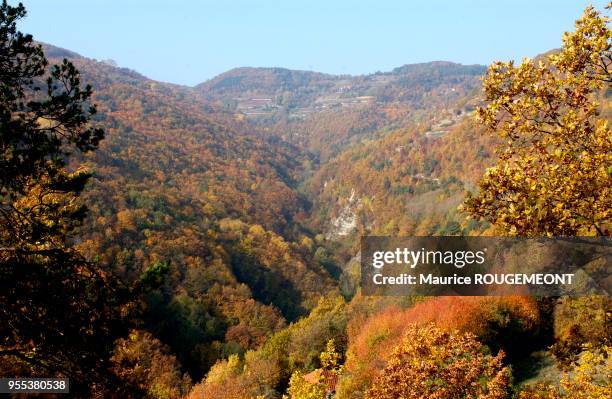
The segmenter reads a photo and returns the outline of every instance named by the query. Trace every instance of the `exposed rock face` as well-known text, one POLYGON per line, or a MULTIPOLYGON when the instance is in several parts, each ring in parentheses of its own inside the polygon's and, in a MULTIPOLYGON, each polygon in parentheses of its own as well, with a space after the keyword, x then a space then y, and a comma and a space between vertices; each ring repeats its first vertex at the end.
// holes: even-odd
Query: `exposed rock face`
POLYGON ((330 223, 330 227, 326 234, 326 238, 329 239, 346 236, 350 234, 356 229, 357 223, 357 212, 362 204, 362 200, 356 197, 355 189, 351 189, 351 194, 346 204, 340 212, 339 216, 333 219, 330 223))

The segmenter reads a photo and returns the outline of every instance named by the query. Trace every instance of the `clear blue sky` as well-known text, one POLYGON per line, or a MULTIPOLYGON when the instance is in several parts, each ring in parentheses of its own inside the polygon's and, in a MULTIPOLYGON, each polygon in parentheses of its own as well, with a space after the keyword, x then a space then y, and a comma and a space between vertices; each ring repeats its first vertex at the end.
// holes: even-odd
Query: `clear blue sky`
POLYGON ((562 32, 572 29, 574 21, 590 2, 601 10, 608 1, 558 0, 514 0, 506 1, 484 0, 402 0, 392 1, 288 0, 282 1, 248 0, 186 1, 128 0, 23 0, 29 13, 20 30, 33 34, 35 39, 69 49, 91 58, 115 60, 120 66, 131 68, 153 79, 189 85, 196 84, 234 67, 245 66, 274 66, 334 73, 361 74, 388 70, 404 64, 437 60, 446 60, 469 64, 486 64, 497 59, 520 59, 524 56, 533 56, 560 45, 562 32))

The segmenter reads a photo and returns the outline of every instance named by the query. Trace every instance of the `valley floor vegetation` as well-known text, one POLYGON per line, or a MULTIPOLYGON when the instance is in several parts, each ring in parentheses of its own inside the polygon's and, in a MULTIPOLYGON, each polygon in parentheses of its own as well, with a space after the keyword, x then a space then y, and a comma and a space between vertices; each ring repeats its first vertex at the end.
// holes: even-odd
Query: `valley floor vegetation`
POLYGON ((69 377, 72 398, 317 399, 471 398, 488 399, 607 399, 612 397, 612 309, 610 296, 562 297, 367 297, 359 291, 359 235, 494 235, 530 237, 571 236, 610 236, 612 201, 612 136, 609 129, 612 56, 608 11, 588 7, 564 39, 562 48, 536 58, 492 64, 478 83, 484 68, 446 63, 419 64, 350 80, 356 99, 323 110, 314 99, 349 78, 277 69, 239 69, 191 89, 153 81, 134 72, 38 42, 18 30, 18 22, 27 15, 24 7, 1 2, 0 13, 0 377, 69 377), (278 92, 262 119, 245 120, 246 100, 236 103, 236 93, 259 93, 278 92), (309 118, 295 112, 308 108, 309 118))

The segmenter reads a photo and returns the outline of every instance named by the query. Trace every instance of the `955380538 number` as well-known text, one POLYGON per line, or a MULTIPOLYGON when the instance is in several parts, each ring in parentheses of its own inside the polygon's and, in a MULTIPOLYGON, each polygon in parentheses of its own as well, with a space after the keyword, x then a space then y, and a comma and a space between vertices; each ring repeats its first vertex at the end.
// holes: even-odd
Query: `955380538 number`
POLYGON ((18 378, 0 378, 0 394, 11 393, 69 393, 69 378, 18 378))

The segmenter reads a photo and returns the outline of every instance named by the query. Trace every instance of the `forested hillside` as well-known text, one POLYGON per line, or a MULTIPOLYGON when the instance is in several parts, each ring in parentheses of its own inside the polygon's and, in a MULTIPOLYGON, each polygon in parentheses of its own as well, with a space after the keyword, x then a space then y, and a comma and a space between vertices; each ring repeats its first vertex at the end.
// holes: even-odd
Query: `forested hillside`
POLYGON ((312 235, 301 226, 310 203, 295 190, 301 163, 308 159, 289 145, 260 137, 243 124, 199 101, 188 88, 155 82, 130 71, 80 57, 46 45, 51 62, 55 57, 69 56, 95 90, 95 101, 98 105, 97 121, 106 127, 106 137, 98 151, 82 159, 74 159, 95 171, 93 180, 85 195, 90 211, 78 245, 85 254, 112 268, 130 281, 136 281, 149 271, 164 271, 164 285, 147 296, 143 325, 169 346, 193 377, 199 378, 218 358, 256 347, 269 335, 312 308, 321 296, 335 291, 333 280, 323 265, 312 256, 316 249, 312 235))
POLYGON ((240 68, 225 73, 196 87, 197 94, 224 109, 231 110, 248 119, 269 135, 278 136, 313 153, 324 161, 336 155, 348 145, 377 130, 402 127, 409 123, 419 122, 432 127, 437 123, 458 116, 454 112, 469 111, 475 109, 468 102, 477 93, 478 79, 485 71, 485 66, 466 66, 449 62, 432 62, 421 64, 406 65, 387 72, 358 76, 338 76, 302 71, 294 71, 278 68, 240 68))
MULTIPOLYGON (((405 66, 388 73, 354 78, 275 69, 231 71, 195 89, 153 81, 131 70, 87 58, 46 44, 43 49, 52 64, 68 57, 92 86, 98 111, 94 122, 105 127, 106 135, 97 151, 71 158, 71 168, 87 167, 94 175, 82 198, 90 210, 75 245, 84 256, 111 270, 129 284, 155 283, 138 306, 139 319, 128 340, 117 348, 115 368, 133 380, 135 363, 142 361, 160 362, 154 356, 176 357, 175 365, 154 373, 152 379, 185 374, 167 387, 174 392, 184 392, 191 379, 200 380, 217 360, 255 350, 291 322, 309 313, 323 297, 333 298, 341 292, 348 298, 356 293, 345 264, 355 253, 348 238, 358 231, 396 232, 424 219, 429 234, 440 233, 429 225, 445 222, 462 197, 464 185, 485 166, 488 155, 467 150, 448 159, 449 149, 468 138, 478 142, 480 136, 470 131, 469 115, 477 99, 477 77, 483 68, 444 63, 405 66), (341 98, 372 96, 352 105, 323 106, 307 117, 294 120, 277 108, 273 118, 252 119, 244 109, 230 107, 222 102, 238 93, 256 96, 272 92, 276 101, 289 92, 288 110, 319 106, 320 100, 341 90, 341 98), (404 213, 409 220, 387 221, 390 210, 424 194, 448 197, 445 209, 414 205, 404 213), (440 128, 449 138, 429 137, 425 131, 440 128), (336 156, 324 155, 330 140, 334 141, 336 156), (358 215, 353 227, 339 226, 354 215, 358 215), (294 138, 308 134, 307 141, 294 138)), ((285 386, 292 371, 313 364, 331 333, 342 346, 347 317, 341 314, 340 325, 317 332, 317 338, 306 336, 308 352, 289 356, 307 356, 292 367, 282 366, 277 381, 267 386, 272 390, 285 386)))
POLYGON ((45 43, 40 47, 14 28, 26 10, 1 5, 0 61, 6 66, 0 91, 0 165, 7 171, 0 180, 0 299, 8 305, 0 313, 0 376, 68 376, 76 397, 216 398, 369 399, 406 398, 573 399, 610 397, 610 297, 550 298, 518 297, 381 297, 361 295, 360 286, 360 235, 405 236, 509 235, 513 236, 610 235, 610 92, 611 34, 606 17, 589 7, 561 48, 522 64, 464 65, 441 61, 409 65, 360 77, 274 68, 236 68, 191 88, 157 81, 107 61, 98 61, 45 43), (66 290, 72 316, 45 307, 47 292, 51 308, 66 290), (22 327, 47 319, 49 326, 25 335, 22 327), (90 352, 82 348, 99 341, 100 347, 90 352), (588 217, 570 212, 585 208, 588 217), (91 385, 92 376, 107 376, 91 385))
POLYGON ((365 231, 382 234, 455 234, 482 228, 475 223, 464 227, 455 212, 467 189, 473 186, 491 160, 496 142, 473 123, 472 113, 480 101, 479 80, 486 68, 480 66, 465 66, 448 62, 432 62, 399 67, 389 72, 360 76, 337 76, 281 69, 243 68, 230 71, 195 87, 201 97, 226 110, 234 112, 259 128, 264 136, 278 137, 292 143, 303 151, 311 154, 303 181, 303 190, 313 203, 310 224, 329 238, 341 238, 365 231))

